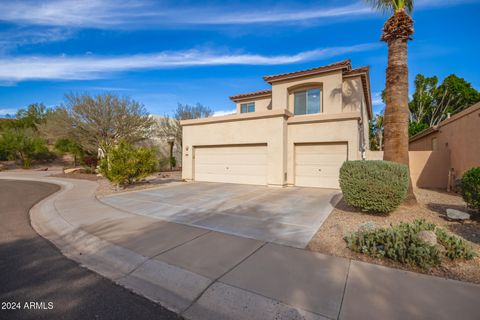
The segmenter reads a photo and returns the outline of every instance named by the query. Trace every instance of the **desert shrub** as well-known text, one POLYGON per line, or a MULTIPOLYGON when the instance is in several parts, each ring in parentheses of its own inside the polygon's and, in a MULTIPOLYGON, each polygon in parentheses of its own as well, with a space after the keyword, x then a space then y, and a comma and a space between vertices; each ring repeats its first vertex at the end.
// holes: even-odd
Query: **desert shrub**
POLYGON ((102 159, 100 163, 100 172, 108 179, 115 184, 120 185, 130 184, 140 179, 144 178, 155 171, 158 163, 156 158, 154 149, 145 147, 139 147, 137 148, 123 141, 111 149, 107 158, 102 159))
POLYGON ((33 160, 39 160, 48 161, 54 159, 54 155, 50 152, 44 139, 40 138, 35 130, 28 128, 14 128, 3 131, 0 135, 0 149, 4 155, 9 159, 15 159, 20 160, 23 168, 30 168, 31 164, 33 160))
POLYGON ((54 147, 57 152, 62 155, 67 154, 67 153, 73 156, 74 161, 73 165, 76 166, 77 164, 77 160, 83 156, 85 152, 78 142, 75 141, 70 139, 64 138, 60 138, 56 140, 54 147))
POLYGON ((475 210, 480 211, 480 167, 475 167, 465 172, 461 179, 460 185, 461 187, 461 193, 464 200, 468 206, 475 210))
POLYGON ((445 255, 452 260, 457 259, 464 259, 468 260, 474 258, 474 253, 472 248, 467 242, 460 238, 453 235, 449 235, 446 231, 440 228, 436 228, 436 235, 439 243, 441 243, 445 249, 445 255))
POLYGON ((405 198, 409 183, 409 171, 406 165, 385 161, 357 160, 359 161, 345 161, 340 170, 340 185, 345 201, 350 205, 364 211, 383 213, 388 213, 395 209, 405 198))
POLYGON ((366 254, 373 257, 382 257, 394 260, 405 264, 414 265, 427 269, 436 266, 440 264, 440 252, 436 246, 432 246, 418 238, 417 235, 420 231, 433 231, 436 233, 438 240, 446 249, 444 254, 451 259, 471 259, 473 256, 473 251, 464 240, 452 235, 448 235, 443 229, 437 228, 434 224, 426 222, 425 220, 416 220, 412 223, 402 223, 385 228, 380 228, 370 231, 359 231, 349 235, 344 238, 348 248, 355 252, 366 254))
POLYGON ((93 173, 98 164, 98 160, 97 156, 91 155, 87 155, 82 158, 82 162, 86 167, 90 168, 90 169, 93 173))

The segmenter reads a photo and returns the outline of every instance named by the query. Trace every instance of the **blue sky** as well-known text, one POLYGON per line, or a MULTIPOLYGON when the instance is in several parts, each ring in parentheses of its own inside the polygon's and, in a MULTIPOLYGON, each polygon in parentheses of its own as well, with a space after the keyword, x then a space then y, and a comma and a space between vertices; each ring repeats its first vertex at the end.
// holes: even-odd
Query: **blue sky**
MULTIPOLYGON (((379 93, 384 86, 387 55, 386 45, 379 41, 382 26, 388 16, 371 10, 363 1, 217 1, 89 0, 79 1, 59 0, 29 1, 0 1, 0 115, 13 112, 34 102, 42 102, 48 106, 62 104, 65 93, 99 93, 107 91, 129 96, 143 103, 151 114, 170 114, 178 103, 202 103, 221 114, 235 109, 228 96, 240 93, 269 88, 261 76, 315 67, 349 58, 355 66, 370 65, 374 112, 382 109, 379 93)), ((414 40, 409 43, 410 84, 416 74, 437 75, 441 79, 453 72, 472 83, 475 88, 480 89, 480 65, 477 58, 480 50, 478 14, 480 10, 480 0, 418 0, 413 15, 415 26, 414 40)))

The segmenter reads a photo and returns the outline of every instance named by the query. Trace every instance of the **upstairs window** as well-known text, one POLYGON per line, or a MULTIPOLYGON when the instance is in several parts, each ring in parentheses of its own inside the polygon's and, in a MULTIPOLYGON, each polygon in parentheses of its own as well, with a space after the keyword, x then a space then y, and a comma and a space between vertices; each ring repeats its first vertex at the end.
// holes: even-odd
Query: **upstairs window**
POLYGON ((255 103, 253 102, 249 102, 251 103, 247 103, 241 104, 240 108, 241 113, 246 113, 255 112, 255 103))
POLYGON ((298 115, 315 114, 321 112, 321 101, 320 97, 321 91, 319 88, 313 88, 308 90, 298 91, 294 93, 294 115, 298 115))

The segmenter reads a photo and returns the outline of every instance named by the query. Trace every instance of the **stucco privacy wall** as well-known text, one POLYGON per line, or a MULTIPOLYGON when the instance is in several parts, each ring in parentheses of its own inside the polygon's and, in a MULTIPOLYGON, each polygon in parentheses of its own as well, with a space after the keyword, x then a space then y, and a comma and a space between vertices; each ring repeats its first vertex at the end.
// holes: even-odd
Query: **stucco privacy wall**
MULTIPOLYGON (((425 188, 437 188, 446 189, 448 185, 448 177, 450 166, 450 155, 448 151, 442 150, 444 151, 409 151, 409 155, 410 177, 414 186, 425 188)), ((367 151, 367 160, 383 160, 383 151, 367 151)))
POLYGON ((267 118, 257 117, 246 120, 233 116, 219 117, 212 122, 207 122, 203 124, 198 124, 198 120, 194 125, 183 124, 183 159, 182 178, 188 180, 194 180, 194 155, 196 146, 215 146, 236 145, 267 144, 267 181, 268 185, 284 185, 284 177, 286 170, 286 126, 285 113, 280 112, 273 115, 269 113, 267 118), (217 122, 222 119, 229 119, 233 117, 234 121, 217 122))
MULTIPOLYGON (((295 165, 295 144, 308 143, 322 143, 343 142, 347 142, 347 156, 349 160, 355 160, 359 159, 359 151, 358 122, 357 118, 343 120, 335 119, 331 121, 309 123, 301 122, 288 122, 288 130, 287 139, 288 143, 287 150, 287 185, 294 185, 295 165)), ((359 119, 359 114, 354 113, 352 117, 356 115, 359 119)))
POLYGON ((480 166, 480 102, 473 106, 445 120, 438 125, 436 130, 422 137, 412 140, 409 145, 410 150, 432 150, 432 140, 436 138, 437 151, 450 151, 450 164, 454 171, 457 177, 461 176, 466 171, 473 167, 480 166))
POLYGON ((286 109, 293 113, 294 112, 293 99, 293 94, 291 94, 291 90, 304 86, 316 85, 322 88, 321 96, 322 113, 328 114, 341 113, 342 111, 342 73, 341 70, 314 76, 305 77, 297 80, 291 79, 272 83, 272 109, 277 110, 281 110, 286 109))

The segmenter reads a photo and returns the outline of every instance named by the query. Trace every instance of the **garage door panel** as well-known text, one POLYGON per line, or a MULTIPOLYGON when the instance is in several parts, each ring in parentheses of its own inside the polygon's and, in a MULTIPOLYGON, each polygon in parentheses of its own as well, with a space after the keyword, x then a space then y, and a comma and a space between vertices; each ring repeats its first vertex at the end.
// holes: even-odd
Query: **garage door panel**
POLYGON ((339 188, 338 178, 340 168, 344 161, 347 160, 347 147, 346 143, 341 143, 335 144, 329 143, 327 144, 297 145, 295 147, 295 184, 299 186, 333 188, 339 188))
POLYGON ((265 185, 267 183, 266 179, 267 173, 267 148, 265 144, 260 146, 239 146, 217 147, 204 147, 196 148, 195 153, 195 180, 200 181, 253 184, 265 185))
POLYGON ((345 154, 298 154, 296 158, 296 162, 301 164, 304 165, 323 165, 327 164, 334 165, 338 165, 339 161, 339 159, 343 159, 345 156, 345 154))

